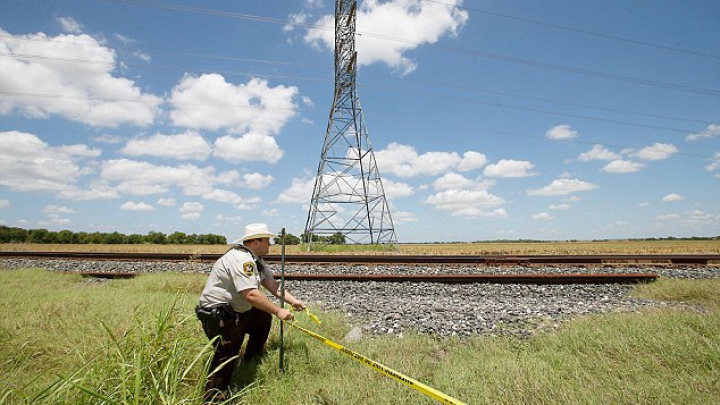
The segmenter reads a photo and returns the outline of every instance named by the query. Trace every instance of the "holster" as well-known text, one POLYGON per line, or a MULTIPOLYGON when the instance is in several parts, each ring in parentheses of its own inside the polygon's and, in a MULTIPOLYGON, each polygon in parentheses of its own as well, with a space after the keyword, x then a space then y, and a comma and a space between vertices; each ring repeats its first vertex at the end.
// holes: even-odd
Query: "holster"
POLYGON ((220 329, 225 326, 225 322, 232 321, 238 322, 241 314, 238 313, 233 310, 230 304, 225 304, 209 308, 205 308, 199 305, 195 307, 196 316, 200 321, 207 337, 211 339, 220 334, 220 329))

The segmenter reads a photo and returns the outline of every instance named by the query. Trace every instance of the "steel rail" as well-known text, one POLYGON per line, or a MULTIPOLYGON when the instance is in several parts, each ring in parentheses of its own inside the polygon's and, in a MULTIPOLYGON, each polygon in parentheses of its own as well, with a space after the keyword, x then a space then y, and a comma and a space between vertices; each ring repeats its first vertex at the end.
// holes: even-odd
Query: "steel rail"
MULTIPOLYGON (((550 266, 602 266, 607 267, 620 266, 637 267, 660 266, 675 267, 720 265, 720 254, 645 254, 639 255, 621 254, 585 255, 398 255, 394 254, 378 255, 350 255, 301 254, 297 255, 285 255, 285 263, 320 264, 376 264, 447 265, 506 266, 525 266, 529 267, 550 266)), ((191 261, 214 262, 223 254, 148 253, 103 253, 81 252, 0 252, 0 258, 59 259, 165 261, 191 261)), ((268 255, 264 257, 267 262, 280 262, 280 255, 268 255)))
MULTIPOLYGON (((285 281, 291 280, 302 281, 326 281, 381 282, 422 282, 456 284, 485 283, 506 284, 534 284, 538 285, 559 284, 631 284, 655 281, 659 276, 654 273, 630 273, 596 274, 590 273, 568 274, 556 273, 534 274, 461 274, 429 275, 415 274, 401 275, 395 274, 391 275, 383 274, 309 274, 285 273, 284 277, 285 281)), ((139 272, 69 271, 62 271, 67 274, 79 274, 83 276, 108 279, 123 278, 132 278, 143 273, 139 272)), ((279 275, 275 275, 276 280, 279 275)))
MULTIPOLYGON (((369 255, 286 255, 286 261, 296 263, 373 264, 426 264, 430 265, 459 264, 482 266, 499 266, 516 265, 531 266, 541 264, 547 266, 555 265, 606 266, 610 263, 613 267, 619 263, 632 267, 660 263, 685 266, 690 265, 704 265, 720 260, 720 255, 623 255, 543 256, 447 256, 369 255)), ((286 273, 285 280, 352 281, 466 283, 567 284, 636 283, 654 281, 659 277, 654 273, 566 273, 480 274, 320 274, 286 273)), ((222 255, 218 254, 118 253, 51 252, 0 252, 0 258, 106 260, 159 261, 215 261, 222 255)), ((130 278, 142 273, 140 272, 86 271, 75 272, 67 271, 97 278, 130 278)), ((265 258, 271 262, 276 261, 276 257, 270 255, 265 258)))
POLYGON ((580 274, 558 273, 530 274, 446 274, 442 275, 434 274, 430 275, 412 274, 405 275, 397 274, 388 275, 364 274, 349 275, 343 274, 291 274, 285 273, 285 280, 314 281, 352 281, 365 282, 369 281, 388 282, 426 282, 459 284, 478 283, 523 284, 590 284, 621 283, 635 283, 653 281, 660 277, 654 273, 624 273, 610 274, 604 273, 600 274, 584 273, 580 274))

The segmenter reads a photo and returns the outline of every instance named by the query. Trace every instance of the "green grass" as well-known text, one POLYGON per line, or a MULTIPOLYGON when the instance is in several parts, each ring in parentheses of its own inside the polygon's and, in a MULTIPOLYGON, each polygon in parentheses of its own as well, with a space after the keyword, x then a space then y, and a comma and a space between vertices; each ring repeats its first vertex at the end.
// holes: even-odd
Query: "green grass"
MULTIPOLYGON (((566 323, 558 330, 526 339, 480 337, 469 339, 431 337, 408 333, 404 338, 368 337, 345 345, 349 348, 469 404, 715 404, 720 394, 720 281, 662 280, 638 287, 633 293, 640 297, 702 305, 703 312, 684 307, 580 317, 566 323)), ((0 404, 199 404, 210 350, 192 311, 206 276, 182 274, 150 274, 132 279, 90 283, 79 276, 32 270, 0 271, 0 404)), ((364 366, 299 331, 285 326, 285 373, 278 371, 279 337, 275 321, 266 356, 258 365, 240 365, 235 377, 232 404, 331 404, 432 404, 439 403, 364 366)), ((318 326, 299 314, 302 325, 339 343, 351 327, 340 314, 312 310, 324 321, 318 326)))
POLYGON ((345 254, 360 253, 389 253, 398 252, 398 246, 391 244, 384 245, 380 244, 352 244, 340 245, 317 243, 313 243, 309 245, 305 243, 298 246, 296 249, 303 253, 309 252, 326 253, 341 253, 345 254))

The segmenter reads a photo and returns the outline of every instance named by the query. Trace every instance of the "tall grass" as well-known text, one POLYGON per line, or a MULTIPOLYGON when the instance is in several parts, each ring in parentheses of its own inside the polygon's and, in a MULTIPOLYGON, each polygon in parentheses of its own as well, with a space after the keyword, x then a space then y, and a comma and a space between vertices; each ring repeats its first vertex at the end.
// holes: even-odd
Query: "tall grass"
POLYGON ((0 372, 0 398, 9 403, 77 404, 82 403, 127 404, 166 404, 199 403, 209 346, 196 332, 196 320, 190 317, 188 293, 196 293, 200 277, 177 277, 155 274, 133 280, 119 280, 92 285, 78 276, 61 276, 42 270, 0 271, 3 317, 0 321, 0 334, 4 341, 0 356, 6 359, 0 372))
MULTIPOLYGON (((410 333, 403 338, 368 336, 348 344, 341 341, 351 327, 339 313, 323 313, 313 307, 324 323, 318 326, 299 316, 302 325, 468 404, 715 404, 720 396, 720 281, 663 280, 638 287, 634 293, 639 297, 700 304, 702 311, 685 306, 631 313, 616 313, 575 318, 554 332, 544 332, 530 339, 478 337, 474 338, 439 338, 410 333)), ((36 270, 0 270, 0 404, 200 404, 210 350, 192 310, 206 276, 187 274, 147 274, 134 279, 94 283, 77 276, 36 270)), ((232 384, 233 404, 374 404, 433 404, 437 402, 366 367, 292 328, 285 327, 285 372, 278 370, 279 335, 276 321, 268 346, 268 354, 259 363, 239 365, 232 384)))

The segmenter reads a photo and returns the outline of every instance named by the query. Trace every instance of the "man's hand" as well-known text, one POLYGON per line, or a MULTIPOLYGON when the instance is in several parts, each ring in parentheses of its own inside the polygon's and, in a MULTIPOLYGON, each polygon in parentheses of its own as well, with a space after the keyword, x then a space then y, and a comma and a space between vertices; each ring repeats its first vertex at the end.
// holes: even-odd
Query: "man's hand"
POLYGON ((298 311, 303 311, 306 309, 306 305, 301 301, 300 300, 296 300, 292 305, 293 308, 298 311))
POLYGON ((290 321, 294 319, 294 315, 289 311, 285 309, 280 308, 276 315, 278 318, 284 321, 290 321))

